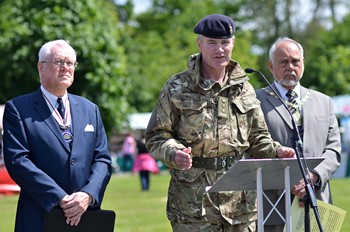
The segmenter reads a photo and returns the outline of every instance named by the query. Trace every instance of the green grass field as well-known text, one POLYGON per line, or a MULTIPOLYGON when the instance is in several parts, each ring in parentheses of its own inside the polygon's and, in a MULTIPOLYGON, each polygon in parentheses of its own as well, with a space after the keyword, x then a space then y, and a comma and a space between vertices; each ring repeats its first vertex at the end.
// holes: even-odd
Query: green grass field
MULTIPOLYGON (((170 176, 165 172, 159 175, 151 175, 151 189, 147 192, 142 192, 141 189, 138 175, 113 176, 107 189, 102 207, 104 209, 113 209, 116 213, 116 218, 115 231, 120 232, 170 232, 171 228, 165 214, 166 200, 168 184, 170 176)), ((17 196, 0 196, 0 232, 9 232, 13 231, 16 206, 17 200, 17 196)), ((331 181, 331 184, 333 192, 334 204, 348 212, 350 212, 350 201, 349 197, 350 189, 350 178, 344 179, 336 179, 331 181)), ((350 214, 347 213, 341 232, 346 232, 350 231, 350 214)))

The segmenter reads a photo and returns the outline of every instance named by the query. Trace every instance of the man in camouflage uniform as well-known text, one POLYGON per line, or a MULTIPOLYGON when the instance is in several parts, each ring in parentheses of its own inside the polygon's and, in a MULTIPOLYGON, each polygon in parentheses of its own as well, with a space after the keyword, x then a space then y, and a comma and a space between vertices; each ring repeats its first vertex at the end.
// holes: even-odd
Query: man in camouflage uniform
POLYGON ((188 61, 188 70, 171 77, 164 86, 149 123, 146 133, 147 147, 151 154, 171 168, 171 179, 168 193, 167 214, 174 231, 182 232, 209 231, 255 231, 255 222, 257 218, 256 199, 256 191, 234 191, 214 193, 206 193, 206 187, 211 186, 220 178, 235 161, 241 159, 245 152, 256 158, 287 157, 294 157, 294 149, 283 147, 278 143, 272 141, 267 129, 261 109, 253 88, 248 82, 248 78, 237 62, 231 59, 234 42, 234 21, 227 16, 215 14, 204 17, 194 28, 194 32, 198 35, 197 42, 200 53, 190 57, 188 61))

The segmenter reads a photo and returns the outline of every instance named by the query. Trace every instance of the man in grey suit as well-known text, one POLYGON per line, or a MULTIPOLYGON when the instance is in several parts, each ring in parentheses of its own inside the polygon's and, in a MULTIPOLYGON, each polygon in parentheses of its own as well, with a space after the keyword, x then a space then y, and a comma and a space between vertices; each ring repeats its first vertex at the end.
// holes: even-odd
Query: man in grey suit
POLYGON ((22 232, 43 232, 44 218, 45 213, 55 208, 61 208, 66 218, 66 223, 72 226, 78 225, 83 214, 88 208, 100 209, 105 190, 111 175, 111 160, 108 148, 108 142, 98 107, 88 100, 82 97, 68 93, 67 89, 72 85, 74 78, 74 73, 76 65, 76 53, 66 40, 56 40, 45 43, 39 51, 39 61, 37 65, 41 86, 35 92, 14 98, 6 103, 3 122, 4 128, 4 158, 7 169, 11 177, 21 188, 17 209, 15 231, 22 232))
MULTIPOLYGON (((303 75, 304 71, 304 56, 302 46, 297 42, 289 38, 280 38, 270 47, 268 64, 270 72, 274 75, 274 82, 272 86, 280 95, 292 112, 299 129, 303 142, 303 153, 304 157, 321 157, 326 158, 315 169, 310 170, 309 177, 315 188, 316 198, 328 203, 332 203, 331 190, 330 192, 329 180, 340 164, 340 156, 341 148, 340 135, 337 120, 334 113, 332 101, 330 97, 317 91, 312 90, 301 86, 299 82, 303 75)), ((257 97, 261 102, 261 107, 264 113, 271 137, 276 141, 280 142, 283 146, 294 147, 294 144, 292 120, 287 110, 273 92, 269 86, 256 91, 257 97)), ((265 231, 282 231, 284 226, 283 221, 275 213, 265 224, 265 231)), ((292 187, 292 195, 297 196, 301 199, 306 195, 304 182, 302 179, 299 183, 292 187)), ((270 199, 277 200, 279 196, 279 191, 268 191, 267 193, 270 199)), ((277 206, 284 214, 284 200, 277 206)), ((264 214, 269 207, 267 202, 264 202, 264 214)))

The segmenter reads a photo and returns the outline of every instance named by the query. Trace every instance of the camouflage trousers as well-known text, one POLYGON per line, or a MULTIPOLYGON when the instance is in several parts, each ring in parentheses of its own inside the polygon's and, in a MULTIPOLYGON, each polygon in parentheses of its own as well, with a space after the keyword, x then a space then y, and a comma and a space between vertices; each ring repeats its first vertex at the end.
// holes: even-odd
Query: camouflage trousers
POLYGON ((209 223, 211 222, 203 223, 185 223, 171 222, 173 232, 255 232, 256 230, 256 221, 252 221, 254 222, 250 222, 242 224, 232 225, 227 222, 219 223, 209 223))

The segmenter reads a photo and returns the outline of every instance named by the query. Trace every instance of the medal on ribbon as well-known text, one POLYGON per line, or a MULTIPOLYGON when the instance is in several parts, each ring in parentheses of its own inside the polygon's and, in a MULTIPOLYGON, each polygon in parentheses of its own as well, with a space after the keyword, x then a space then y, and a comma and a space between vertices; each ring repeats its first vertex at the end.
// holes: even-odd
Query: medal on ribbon
POLYGON ((64 140, 68 143, 70 143, 72 141, 73 137, 72 131, 71 131, 70 127, 66 127, 63 131, 62 133, 64 140))

